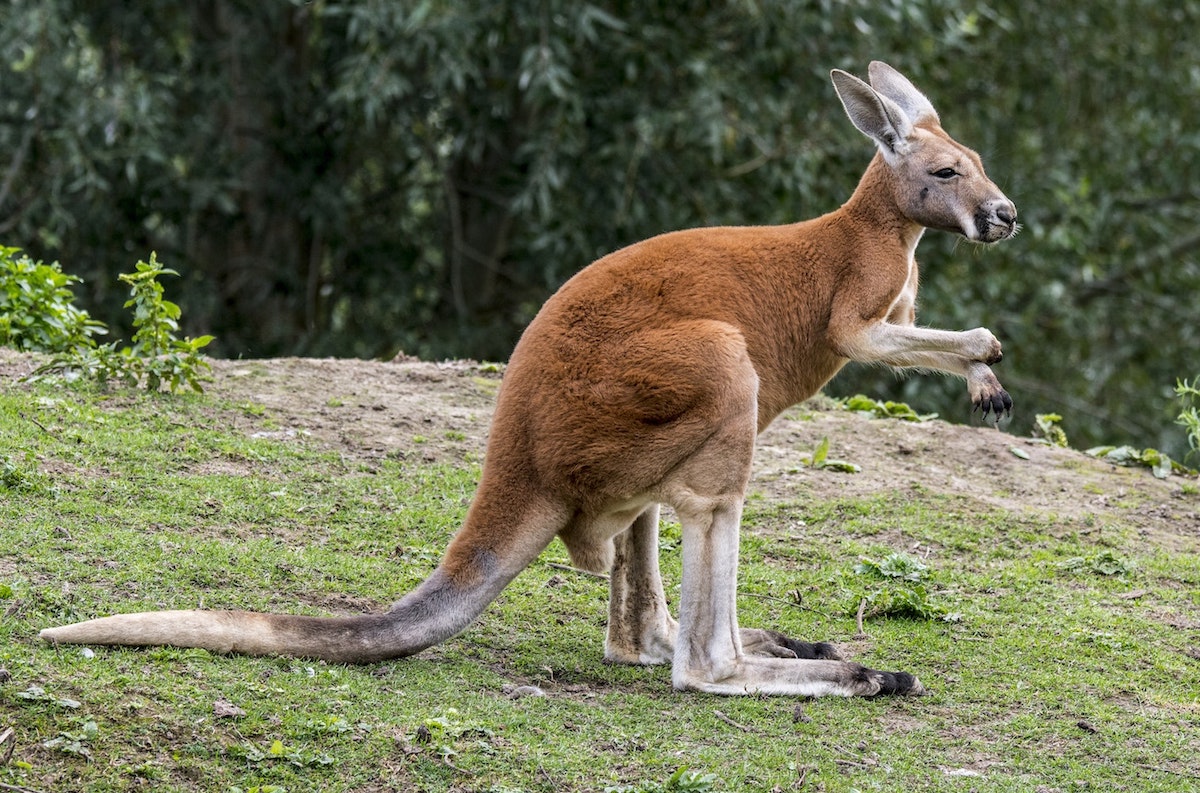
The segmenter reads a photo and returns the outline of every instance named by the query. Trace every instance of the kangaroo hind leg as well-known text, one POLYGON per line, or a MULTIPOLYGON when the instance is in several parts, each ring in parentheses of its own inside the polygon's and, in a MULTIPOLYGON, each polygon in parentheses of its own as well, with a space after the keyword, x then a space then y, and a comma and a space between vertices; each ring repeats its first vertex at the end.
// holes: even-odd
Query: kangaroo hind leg
MULTIPOLYGON (((609 613, 604 659, 614 663, 650 665, 671 663, 679 625, 669 612, 659 568, 658 528, 659 505, 653 504, 640 514, 627 531, 613 538, 615 553, 611 571, 609 613)), ((744 651, 749 654, 774 657, 841 659, 833 645, 824 642, 814 643, 793 639, 777 631, 741 627, 740 636, 744 651)))
POLYGON ((628 530, 614 538, 615 553, 610 580, 609 618, 604 656, 609 662, 635 664, 662 664, 671 662, 674 652, 677 624, 668 611, 658 560, 658 536, 659 505, 654 503, 640 513, 628 530))
POLYGON ((743 631, 738 628, 735 602, 738 529, 741 503, 726 501, 692 513, 684 518, 682 602, 680 608, 680 625, 673 668, 673 682, 676 688, 728 695, 749 694, 871 696, 886 694, 921 694, 924 690, 919 681, 909 673, 877 671, 824 654, 808 658, 793 650, 794 657, 769 657, 752 654, 757 648, 742 646, 743 631))
POLYGON ((829 646, 794 643, 770 631, 746 632, 739 627, 736 606, 740 521, 757 429, 756 380, 748 358, 740 372, 735 368, 725 373, 730 379, 709 439, 675 470, 664 490, 681 521, 683 566, 678 630, 672 671, 673 685, 678 689, 730 695, 753 694, 870 696, 887 693, 914 694, 924 691, 915 677, 906 673, 881 672, 839 660, 829 646))

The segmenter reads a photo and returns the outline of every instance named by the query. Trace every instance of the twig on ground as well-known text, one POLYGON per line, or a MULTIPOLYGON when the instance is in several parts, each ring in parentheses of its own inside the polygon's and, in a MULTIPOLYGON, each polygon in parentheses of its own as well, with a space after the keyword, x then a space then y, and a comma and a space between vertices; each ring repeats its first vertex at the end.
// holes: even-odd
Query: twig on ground
POLYGON ((1163 773, 1190 778, 1200 779, 1200 773, 1188 771, 1181 771, 1158 766, 1154 766, 1147 764, 1137 763, 1136 766, 1143 769, 1163 773))
POLYGON ((793 599, 781 598, 769 595, 749 592, 739 589, 737 595, 761 600, 781 603, 791 607, 825 616, 829 616, 824 612, 804 605, 800 602, 793 599))
POLYGON ((714 716, 723 722, 744 732, 751 733, 759 732, 756 729, 739 723, 733 720, 720 711, 718 710, 714 710, 714 716))
POLYGON ((13 793, 41 793, 41 791, 18 785, 12 785, 5 783, 0 783, 0 791, 10 791, 13 793))
POLYGON ((867 600, 864 596, 860 601, 857 611, 856 618, 856 638, 860 639, 867 638, 867 634, 865 633, 863 624, 864 618, 864 614, 867 600))
POLYGON ((609 580, 609 576, 601 573, 595 573, 568 565, 550 562, 546 566, 556 569, 570 572, 602 580, 609 580))
POLYGON ((15 748, 15 731, 13 727, 9 727, 0 732, 0 767, 6 765, 11 758, 15 748))
POLYGON ((56 440, 60 440, 56 434, 50 430, 36 419, 30 416, 28 416, 23 412, 18 412, 18 414, 21 418, 29 421, 40 429, 45 433, 56 440))

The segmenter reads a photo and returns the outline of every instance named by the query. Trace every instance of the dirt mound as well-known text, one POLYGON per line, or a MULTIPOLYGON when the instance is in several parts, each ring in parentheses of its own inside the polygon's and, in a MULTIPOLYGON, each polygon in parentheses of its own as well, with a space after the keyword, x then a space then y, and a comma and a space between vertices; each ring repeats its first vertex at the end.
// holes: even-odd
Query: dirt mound
MULTIPOLYGON (((871 418, 843 410, 828 401, 817 400, 787 411, 760 436, 751 488, 773 499, 881 496, 910 497, 916 493, 957 496, 967 513, 997 510, 1056 519, 1091 519, 1133 527, 1151 543, 1169 550, 1200 549, 1200 499, 1195 478, 1155 479, 1148 470, 1116 467, 1071 449, 1054 448, 989 427, 958 426, 938 420, 918 422, 871 418), (823 438, 830 441, 830 456, 862 467, 858 474, 815 471, 804 463, 823 438)), ((484 454, 490 417, 502 376, 502 366, 465 361, 433 363, 404 359, 391 362, 286 358, 248 361, 212 361, 215 380, 207 390, 216 398, 265 410, 278 421, 280 436, 303 433, 351 458, 399 457, 417 462, 456 461, 484 454)), ((34 358, 0 349, 0 376, 6 383, 33 370, 34 358)), ((248 414, 246 425, 261 433, 261 423, 248 414)))

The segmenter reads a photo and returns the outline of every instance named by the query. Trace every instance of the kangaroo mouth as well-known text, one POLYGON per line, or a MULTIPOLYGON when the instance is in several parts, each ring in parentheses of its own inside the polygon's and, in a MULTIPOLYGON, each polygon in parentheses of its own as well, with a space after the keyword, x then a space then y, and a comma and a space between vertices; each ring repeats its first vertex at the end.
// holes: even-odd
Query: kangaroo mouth
MULTIPOLYGON (((1019 231, 1019 225, 1014 218, 1000 218, 993 212, 981 210, 974 215, 974 224, 977 235, 973 239, 979 243, 990 244, 1011 238, 1019 231)), ((966 235, 969 239, 972 235, 966 235)))

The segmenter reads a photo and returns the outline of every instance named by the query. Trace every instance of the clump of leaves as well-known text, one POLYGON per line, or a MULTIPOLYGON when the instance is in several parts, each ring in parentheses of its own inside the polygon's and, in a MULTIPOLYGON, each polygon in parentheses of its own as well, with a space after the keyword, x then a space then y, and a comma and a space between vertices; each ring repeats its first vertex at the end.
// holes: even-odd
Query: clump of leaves
POLYGON ((42 746, 47 749, 57 750, 63 753, 90 760, 92 755, 89 745, 97 736, 99 732, 98 724, 92 719, 80 720, 78 729, 59 732, 57 736, 43 742, 42 746))
POLYGON ((1067 435, 1059 425, 1063 419, 1061 415, 1054 413, 1035 415, 1035 425, 1033 431, 1034 437, 1046 444, 1065 448, 1069 446, 1067 435))
POLYGON ((878 561, 864 556, 854 568, 854 573, 862 579, 856 593, 859 597, 859 608, 863 617, 889 616, 930 620, 937 619, 956 621, 962 617, 958 614, 949 613, 943 608, 932 601, 926 583, 929 568, 920 560, 906 554, 892 553, 878 561))
POLYGON ((666 782, 652 781, 644 782, 634 785, 627 785, 611 786, 604 788, 605 793, 706 793, 712 790, 718 778, 713 774, 704 774, 691 770, 685 766, 676 770, 666 782))
POLYGON ((71 284, 82 282, 80 278, 63 273, 58 262, 47 264, 19 254, 20 248, 0 246, 0 344, 24 351, 56 353, 94 346, 93 336, 107 333, 104 324, 92 319, 87 312, 75 306, 71 284))
POLYGON ((163 267, 152 252, 149 262, 137 261, 135 272, 120 275, 119 280, 130 286, 130 298, 123 306, 134 310, 132 345, 119 347, 117 342, 105 345, 87 344, 62 351, 34 373, 34 379, 56 376, 80 376, 97 381, 102 387, 113 381, 132 387, 143 385, 149 390, 158 391, 164 388, 174 392, 186 387, 203 392, 202 383, 210 379, 211 366, 204 360, 200 351, 214 339, 211 335, 180 338, 176 335, 181 311, 178 305, 163 298, 164 290, 158 279, 164 275, 179 275, 176 271, 163 267))
MULTIPOLYGON (((802 459, 802 465, 819 470, 830 470, 851 473, 857 473, 861 471, 861 466, 847 461, 829 458, 830 440, 825 436, 812 453, 802 459)), ((788 473, 796 473, 799 469, 790 469, 788 473)))
POLYGON ((1121 557, 1111 550, 1105 550, 1099 553, 1084 557, 1072 557, 1060 563, 1059 568, 1067 572, 1076 573, 1088 572, 1104 576, 1124 575, 1133 571, 1134 567, 1132 562, 1121 557))
POLYGON ((1173 474, 1182 475, 1196 475, 1197 471, 1193 470, 1174 460, 1164 453, 1152 448, 1140 449, 1129 446, 1101 446, 1085 450, 1087 454, 1117 465, 1132 467, 1148 467, 1156 478, 1165 479, 1173 474))
POLYGON ((1188 460, 1193 455, 1200 455, 1200 376, 1190 382, 1183 379, 1177 381, 1175 392, 1181 404, 1181 411, 1175 422, 1184 427, 1187 434, 1187 439, 1189 447, 1188 460))
POLYGON ((57 706, 70 709, 78 709, 82 703, 77 700, 65 697, 60 697, 48 692, 42 687, 35 685, 29 685, 26 690, 16 693, 15 696, 20 699, 35 703, 51 703, 57 706))
POLYGON ((442 715, 424 719, 414 733, 415 744, 409 751, 422 751, 421 747, 426 747, 444 763, 450 765, 459 754, 459 750, 468 751, 478 750, 487 753, 492 752, 491 741, 495 735, 486 727, 464 724, 458 719, 459 714, 456 708, 447 708, 442 715))
POLYGON ((845 410, 877 418, 889 418, 917 422, 923 422, 937 418, 938 413, 919 414, 906 403, 890 401, 880 401, 872 399, 864 395, 859 394, 845 399, 843 405, 845 410))
POLYGON ((32 491, 38 489, 36 475, 28 469, 36 467, 36 461, 32 453, 26 452, 23 461, 15 459, 9 455, 0 456, 0 487, 7 490, 16 491, 32 491))
POLYGON ((326 753, 314 753, 285 745, 282 740, 276 739, 264 750, 252 744, 247 743, 241 747, 241 752, 247 762, 255 764, 260 763, 286 762, 298 768, 313 766, 327 766, 335 764, 335 759, 326 753))

